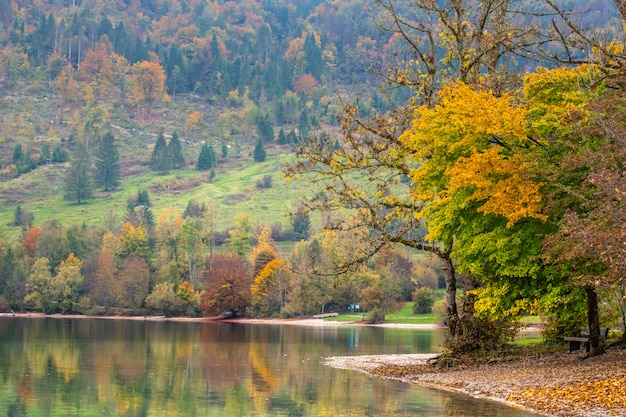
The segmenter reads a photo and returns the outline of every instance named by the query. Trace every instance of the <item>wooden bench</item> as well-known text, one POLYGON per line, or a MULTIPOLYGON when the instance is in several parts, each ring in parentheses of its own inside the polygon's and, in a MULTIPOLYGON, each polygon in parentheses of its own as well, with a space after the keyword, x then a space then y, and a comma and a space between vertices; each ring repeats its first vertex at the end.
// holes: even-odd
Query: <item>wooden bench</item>
MULTIPOLYGON (((589 352, 590 346, 589 342, 590 340, 588 327, 582 327, 579 336, 574 336, 564 337, 564 341, 569 342, 569 353, 579 350, 581 347, 581 343, 585 344, 586 352, 589 352)), ((600 340, 603 341, 608 337, 608 331, 609 329, 605 327, 600 327, 600 340)))
POLYGON ((338 316, 338 313, 336 312, 331 312, 333 313, 328 313, 313 315, 312 317, 316 319, 320 319, 329 317, 333 317, 338 316))

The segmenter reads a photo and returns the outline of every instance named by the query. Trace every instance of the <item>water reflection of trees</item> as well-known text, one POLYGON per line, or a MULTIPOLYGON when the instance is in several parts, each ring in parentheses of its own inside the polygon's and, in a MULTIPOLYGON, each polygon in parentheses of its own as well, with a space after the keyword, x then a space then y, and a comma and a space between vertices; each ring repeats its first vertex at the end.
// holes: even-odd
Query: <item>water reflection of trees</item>
POLYGON ((274 415, 334 415, 346 406, 345 415, 398 415, 403 406, 397 399, 411 396, 411 402, 432 402, 432 398, 417 400, 409 384, 389 391, 389 382, 365 377, 357 372, 343 371, 320 365, 322 358, 354 349, 358 353, 369 353, 364 345, 383 342, 400 351, 433 336, 406 334, 407 338, 356 329, 309 329, 292 326, 251 326, 223 324, 128 321, 27 319, 0 321, 0 334, 12 343, 0 343, 0 370, 5 377, 0 383, 0 416, 11 413, 53 415, 60 412, 85 415, 209 415, 213 416, 274 415))

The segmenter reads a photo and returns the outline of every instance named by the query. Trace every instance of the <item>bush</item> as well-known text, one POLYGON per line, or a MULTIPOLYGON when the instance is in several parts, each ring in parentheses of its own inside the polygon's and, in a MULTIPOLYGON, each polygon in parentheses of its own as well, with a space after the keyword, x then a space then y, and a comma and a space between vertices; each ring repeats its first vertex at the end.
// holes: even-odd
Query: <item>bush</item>
POLYGON ((444 300, 440 300, 436 302, 435 302, 433 306, 432 311, 433 312, 435 316, 435 320, 443 324, 447 324, 447 310, 446 301, 444 300))
POLYGON ((157 284, 152 293, 146 297, 145 303, 149 309, 158 313, 170 316, 180 315, 185 309, 184 302, 176 294, 173 289, 173 285, 168 282, 163 282, 158 284, 157 284))
POLYGON ((385 315, 382 309, 378 307, 376 307, 370 311, 367 321, 368 324, 374 324, 383 323, 385 318, 385 315))
POLYGON ((269 175, 265 175, 263 178, 256 181, 255 185, 257 189, 267 189, 272 187, 272 177, 269 175))
POLYGON ((413 303, 413 314, 427 314, 432 313, 435 300, 434 291, 431 289, 426 287, 422 287, 415 290, 412 295, 413 303))

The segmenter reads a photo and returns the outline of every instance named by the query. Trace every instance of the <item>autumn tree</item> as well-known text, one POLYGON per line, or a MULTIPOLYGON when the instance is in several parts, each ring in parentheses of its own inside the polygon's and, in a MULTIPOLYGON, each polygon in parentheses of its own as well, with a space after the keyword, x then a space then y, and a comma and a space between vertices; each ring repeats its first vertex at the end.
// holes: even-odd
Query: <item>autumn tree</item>
POLYGON ((226 241, 226 246, 232 251, 240 256, 245 256, 250 252, 252 237, 252 224, 249 216, 245 213, 237 213, 235 220, 235 225, 233 229, 229 231, 229 236, 226 241))
POLYGON ((28 277, 26 283, 26 295, 24 298, 24 303, 31 308, 48 313, 52 312, 55 309, 51 286, 52 276, 47 258, 38 258, 34 264, 28 277))
POLYGON ((145 260, 133 254, 124 260, 118 273, 118 277, 121 288, 121 301, 123 305, 134 310, 140 308, 143 304, 147 295, 149 294, 152 285, 149 267, 145 260))
POLYGON ((531 127, 536 134, 549 140, 550 150, 542 160, 548 186, 546 191, 550 214, 559 220, 559 230, 544 240, 545 256, 549 263, 567 267, 567 283, 583 290, 586 296, 587 323, 590 336, 590 356, 604 352, 600 338, 599 295, 602 291, 623 284, 624 270, 623 244, 624 220, 622 202, 624 186, 623 173, 624 142, 622 137, 624 116, 619 105, 623 100, 624 94, 619 73, 611 75, 604 80, 609 89, 595 89, 597 69, 587 65, 574 68, 566 68, 527 75, 526 91, 529 101, 531 127))
POLYGON ((250 294, 251 276, 249 267, 241 257, 235 254, 216 254, 212 262, 212 269, 207 268, 206 275, 206 282, 202 295, 200 308, 205 315, 216 316, 224 314, 238 316, 244 315, 250 303, 250 294))
POLYGON ((88 50, 85 54, 80 66, 80 70, 77 75, 79 79, 88 84, 94 96, 93 98, 95 102, 105 99, 111 95, 115 81, 116 76, 113 62, 110 55, 112 47, 108 37, 104 36, 98 41, 93 49, 88 50))
POLYGON ((136 107, 138 112, 140 107, 144 108, 147 114, 149 114, 154 103, 158 101, 167 99, 166 88, 165 82, 166 78, 165 73, 159 62, 153 61, 142 61, 132 64, 129 83, 130 85, 130 94, 128 98, 130 104, 136 107))
POLYGON ((205 240, 211 245, 210 231, 205 230, 206 224, 205 219, 201 216, 194 217, 190 216, 183 221, 181 232, 181 246, 183 253, 183 257, 186 262, 186 275, 189 282, 198 284, 199 279, 199 275, 202 269, 202 255, 207 247, 205 240))
POLYGON ((180 256, 179 252, 180 248, 183 219, 181 215, 170 208, 163 210, 159 216, 155 230, 157 240, 157 244, 160 249, 160 259, 162 272, 161 277, 167 279, 174 283, 179 284, 181 264, 179 265, 180 256), (171 274, 166 272, 167 269, 171 270, 171 274))
POLYGON ((26 255, 31 258, 35 257, 37 253, 39 242, 39 238, 42 233, 42 229, 38 226, 33 226, 28 229, 24 235, 21 242, 23 250, 26 255))
POLYGON ((157 284, 151 293, 146 297, 145 302, 147 308, 155 312, 169 317, 170 316, 180 315, 184 311, 185 303, 174 290, 174 284, 170 282, 162 282, 157 284))
POLYGON ((69 257, 60 264, 56 269, 56 274, 51 282, 52 294, 61 312, 66 312, 73 311, 78 302, 79 294, 82 287, 82 283, 84 279, 81 273, 83 262, 70 253, 69 257))
POLYGON ((64 111, 66 106, 77 98, 78 94, 78 84, 75 78, 75 71, 72 66, 68 65, 60 73, 55 80, 55 86, 58 92, 59 104, 59 115, 58 117, 60 126, 64 123, 64 111))
POLYGON ((95 278, 92 283, 89 294, 90 294, 91 301, 106 308, 113 306, 117 301, 117 293, 118 291, 116 277, 117 270, 114 256, 108 250, 102 250, 98 258, 97 268, 95 272, 95 278))

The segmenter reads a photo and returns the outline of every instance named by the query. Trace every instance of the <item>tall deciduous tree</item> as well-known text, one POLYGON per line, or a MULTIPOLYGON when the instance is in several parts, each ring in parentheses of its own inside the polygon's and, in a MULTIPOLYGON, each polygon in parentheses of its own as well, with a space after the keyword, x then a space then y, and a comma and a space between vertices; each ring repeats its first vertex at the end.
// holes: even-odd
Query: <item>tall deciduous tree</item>
POLYGON ((143 107, 148 115, 154 103, 167 98, 166 89, 166 76, 164 71, 160 64, 155 60, 152 61, 143 61, 135 63, 131 68, 130 83, 130 94, 128 98, 130 104, 138 108, 143 107))
POLYGON ((114 136, 108 131, 103 137, 97 151, 95 164, 96 170, 95 180, 97 185, 101 187, 106 191, 116 187, 119 183, 120 174, 119 155, 114 136))
POLYGON ((250 287, 252 280, 249 268, 241 257, 235 254, 216 254, 212 262, 212 268, 207 268, 207 272, 206 283, 201 298, 201 309, 206 315, 215 316, 223 314, 234 315, 243 315, 250 303, 250 287))
POLYGON ((54 308, 51 285, 52 277, 48 260, 47 258, 39 258, 34 264, 26 282, 26 294, 24 298, 24 303, 31 308, 48 313, 52 312, 54 308))
POLYGON ((92 196, 93 190, 92 165, 90 156, 84 143, 79 142, 72 153, 70 160, 70 168, 66 178, 65 199, 75 201, 79 204, 92 196))
POLYGON ((226 241, 227 247, 239 256, 245 256, 250 252, 252 237, 252 224, 250 218, 247 213, 237 213, 235 220, 235 227, 229 231, 229 237, 226 241))

